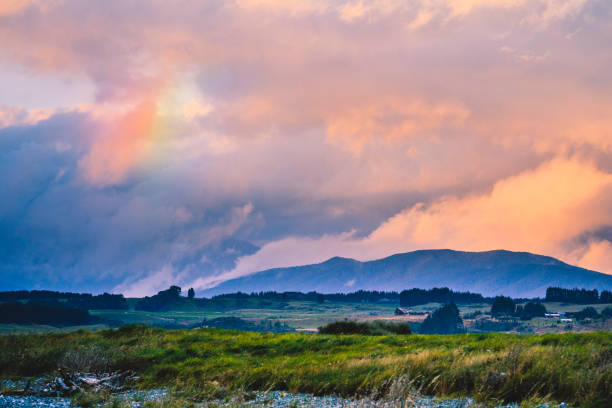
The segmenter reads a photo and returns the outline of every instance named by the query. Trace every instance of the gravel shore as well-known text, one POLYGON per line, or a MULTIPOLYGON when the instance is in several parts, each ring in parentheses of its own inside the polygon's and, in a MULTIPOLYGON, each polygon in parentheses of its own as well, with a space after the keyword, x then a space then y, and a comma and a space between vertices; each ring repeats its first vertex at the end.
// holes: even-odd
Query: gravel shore
MULTIPOLYGON (((258 392, 253 394, 251 399, 247 400, 240 396, 232 400, 214 401, 197 405, 203 407, 245 407, 258 408, 262 407, 277 408, 310 407, 315 408, 394 408, 398 407, 413 408, 474 408, 482 406, 470 398, 465 398, 441 400, 434 397, 415 397, 409 400, 395 401, 386 401, 382 400, 376 401, 365 399, 346 399, 334 396, 315 396, 308 394, 295 394, 278 391, 271 392, 258 392)), ((61 398, 26 396, 6 396, 0 395, 0 408, 66 408, 71 407, 69 398, 61 398)), ((163 390, 151 390, 142 392, 132 392, 117 394, 117 398, 130 405, 134 408, 141 408, 146 401, 164 401, 167 393, 163 390)), ((568 408, 566 404, 554 405, 544 404, 541 408, 568 408)), ((497 407, 500 408, 519 408, 516 404, 497 407)))

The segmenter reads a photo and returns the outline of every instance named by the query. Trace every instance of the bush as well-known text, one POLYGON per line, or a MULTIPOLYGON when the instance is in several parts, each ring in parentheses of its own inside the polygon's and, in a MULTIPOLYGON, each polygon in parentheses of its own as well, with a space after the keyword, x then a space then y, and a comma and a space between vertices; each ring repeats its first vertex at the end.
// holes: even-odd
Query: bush
POLYGON ((565 314, 569 317, 573 317, 578 320, 583 320, 588 318, 593 319, 600 317, 600 316, 597 311, 597 310, 592 307, 587 307, 578 312, 567 313, 565 314))
POLYGON ((319 328, 319 333, 324 334, 350 334, 373 335, 406 334, 411 334, 412 332, 409 325, 405 323, 397 323, 379 320, 377 321, 369 322, 341 321, 333 322, 319 328))
POLYGON ((89 345, 69 350, 62 356, 58 363, 58 367, 69 373, 80 372, 103 372, 108 371, 109 362, 110 360, 106 352, 100 347, 96 345, 89 345))

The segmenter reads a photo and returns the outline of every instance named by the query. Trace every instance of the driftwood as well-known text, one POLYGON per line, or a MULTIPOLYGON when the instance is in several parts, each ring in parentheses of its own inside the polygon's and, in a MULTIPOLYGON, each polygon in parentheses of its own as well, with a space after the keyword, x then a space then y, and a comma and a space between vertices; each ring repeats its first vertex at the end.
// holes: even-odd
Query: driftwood
POLYGON ((130 371, 100 374, 92 373, 71 373, 58 370, 57 376, 52 377, 45 381, 40 381, 33 382, 28 380, 23 390, 12 390, 11 394, 16 395, 59 396, 69 396, 81 392, 123 392, 131 389, 134 384, 138 382, 140 378, 130 371))

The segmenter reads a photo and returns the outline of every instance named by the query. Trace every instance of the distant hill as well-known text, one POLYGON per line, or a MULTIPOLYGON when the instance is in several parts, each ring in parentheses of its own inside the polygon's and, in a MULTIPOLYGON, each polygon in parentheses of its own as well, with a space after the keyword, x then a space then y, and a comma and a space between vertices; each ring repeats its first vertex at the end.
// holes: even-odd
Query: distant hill
POLYGON ((415 287, 427 289, 434 287, 448 287, 454 290, 475 292, 488 296, 502 294, 514 297, 543 297, 548 286, 571 288, 576 287, 603 290, 612 290, 612 276, 570 265, 551 257, 522 252, 500 250, 481 252, 466 252, 444 249, 440 250, 422 250, 394 255, 378 260, 361 262, 351 259, 336 257, 318 264, 266 270, 224 282, 215 287, 199 293, 207 296, 240 291, 249 293, 263 291, 316 291, 322 293, 351 292, 362 289, 396 291, 415 287))

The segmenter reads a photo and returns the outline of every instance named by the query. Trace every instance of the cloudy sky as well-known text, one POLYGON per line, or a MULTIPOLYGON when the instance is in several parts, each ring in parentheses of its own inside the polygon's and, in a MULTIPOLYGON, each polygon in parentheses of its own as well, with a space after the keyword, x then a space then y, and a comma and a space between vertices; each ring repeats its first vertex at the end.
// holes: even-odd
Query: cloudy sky
POLYGON ((509 249, 551 255, 569 263, 612 274, 612 3, 608 0, 233 0, 213 1, 167 0, 4 0, 0 8, 0 290, 27 288, 123 292, 129 295, 151 294, 172 284, 203 289, 225 279, 268 268, 318 262, 337 255, 366 260, 426 247, 471 250, 509 249))

